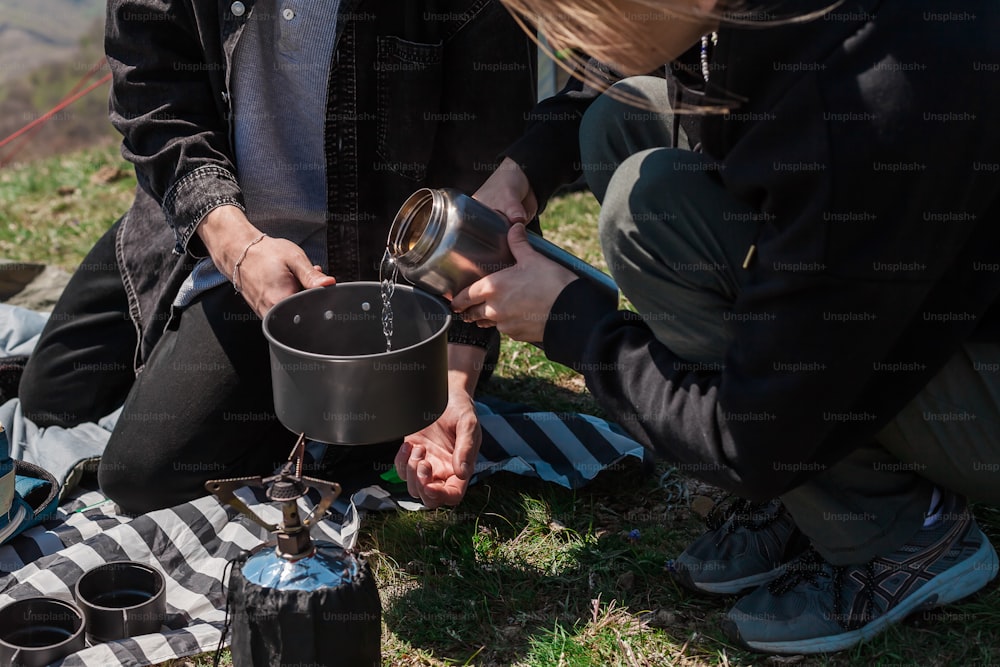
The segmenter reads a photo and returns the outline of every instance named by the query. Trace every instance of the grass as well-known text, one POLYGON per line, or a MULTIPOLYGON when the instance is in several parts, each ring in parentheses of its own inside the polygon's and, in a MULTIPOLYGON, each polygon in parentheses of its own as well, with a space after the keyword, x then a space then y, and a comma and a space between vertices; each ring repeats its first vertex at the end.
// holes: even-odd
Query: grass
MULTIPOLYGON (((391 666, 502 665, 545 667, 664 665, 700 666, 797 664, 810 667, 860 665, 984 665, 1000 663, 1000 592, 995 584, 965 602, 916 615, 860 647, 831 656, 775 658, 739 651, 720 634, 719 620, 733 603, 733 598, 702 598, 675 586, 664 567, 701 529, 701 521, 686 503, 658 484, 664 464, 651 473, 636 463, 626 463, 600 475, 593 485, 577 492, 501 473, 472 488, 460 508, 419 513, 371 515, 365 522, 359 546, 368 555, 380 587, 384 607, 383 662, 391 666)), ((124 168, 114 148, 102 148, 0 171, 0 254, 17 260, 49 262, 72 269, 96 237, 126 208, 134 182, 130 177, 104 185, 90 181, 99 168, 124 168)), ((507 341, 490 393, 508 401, 528 403, 542 409, 600 412, 577 374, 546 360, 536 348, 507 341)), ((551 203, 543 221, 548 238, 599 264, 595 233, 597 206, 588 194, 578 192, 551 203)), ((995 543, 1000 541, 1000 510, 978 506, 977 517, 995 543)), ((693 497, 713 497, 714 490, 689 479, 686 484, 693 497)), ((171 663, 174 667, 211 665, 210 655, 171 663)))
POLYGON ((135 181, 131 166, 119 157, 117 146, 109 145, 36 162, 16 163, 0 170, 0 256, 16 261, 49 263, 71 271, 78 266, 97 238, 107 230, 128 207, 133 196, 135 181))

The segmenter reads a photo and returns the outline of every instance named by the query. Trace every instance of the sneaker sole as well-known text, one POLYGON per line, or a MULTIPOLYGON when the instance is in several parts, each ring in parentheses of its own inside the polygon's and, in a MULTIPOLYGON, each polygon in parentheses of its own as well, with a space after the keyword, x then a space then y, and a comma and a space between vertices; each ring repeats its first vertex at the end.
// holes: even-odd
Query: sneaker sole
POLYGON ((786 563, 772 570, 739 579, 722 582, 695 582, 684 569, 678 568, 674 575, 675 579, 685 587, 692 591, 714 595, 735 595, 750 591, 777 578, 785 571, 786 563))
POLYGON ((886 614, 857 630, 831 636, 804 640, 773 642, 745 641, 739 638, 734 623, 729 626, 744 646, 761 652, 781 654, 808 654, 833 652, 850 648, 873 637, 910 614, 923 608, 931 608, 951 603, 977 592, 996 577, 1000 561, 994 548, 984 534, 980 533, 984 543, 971 557, 936 576, 901 603, 886 614))

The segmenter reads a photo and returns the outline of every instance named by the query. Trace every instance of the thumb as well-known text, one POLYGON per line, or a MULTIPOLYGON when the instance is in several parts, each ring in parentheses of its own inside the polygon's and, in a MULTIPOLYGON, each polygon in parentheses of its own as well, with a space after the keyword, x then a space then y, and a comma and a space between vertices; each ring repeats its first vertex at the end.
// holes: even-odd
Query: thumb
POLYGON ((515 260, 519 263, 535 253, 530 244, 525 226, 519 223, 511 226, 508 232, 508 245, 515 260))
POLYGON ((453 454, 453 464, 457 477, 462 480, 470 479, 474 471, 479 448, 476 441, 476 429, 478 422, 474 410, 461 417, 456 427, 456 445, 453 454))
POLYGON ((522 202, 516 199, 511 199, 511 201, 505 205, 501 212, 512 224, 521 223, 526 223, 529 219, 528 214, 522 202))
POLYGON ((290 269, 303 288, 307 289, 335 284, 336 282, 335 278, 326 275, 320 270, 318 266, 312 265, 303 256, 302 261, 296 261, 288 265, 290 269))

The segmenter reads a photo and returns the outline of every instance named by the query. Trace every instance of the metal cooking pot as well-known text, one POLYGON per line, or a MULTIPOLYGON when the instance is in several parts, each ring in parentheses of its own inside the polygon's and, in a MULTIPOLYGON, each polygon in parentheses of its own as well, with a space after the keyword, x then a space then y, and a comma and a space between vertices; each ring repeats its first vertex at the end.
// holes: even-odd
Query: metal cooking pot
POLYGON ((113 561, 89 570, 78 579, 74 588, 74 596, 85 617, 87 638, 94 643, 98 643, 159 632, 166 613, 165 579, 158 569, 144 563, 132 561, 113 561))
POLYGON ((447 406, 447 332, 452 316, 444 301, 409 286, 397 285, 391 300, 394 322, 391 351, 387 352, 382 327, 382 303, 379 282, 353 282, 302 291, 277 303, 264 317, 263 330, 269 344, 276 416, 287 428, 317 441, 342 445, 358 445, 391 441, 418 431, 436 421, 447 406))

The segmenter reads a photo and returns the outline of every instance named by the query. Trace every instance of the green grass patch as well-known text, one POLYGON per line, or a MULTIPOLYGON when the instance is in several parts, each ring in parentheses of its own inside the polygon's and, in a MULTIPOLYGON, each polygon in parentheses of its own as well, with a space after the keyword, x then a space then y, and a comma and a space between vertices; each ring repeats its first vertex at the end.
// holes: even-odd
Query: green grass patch
POLYGON ((78 266, 95 241, 126 211, 133 197, 135 180, 131 165, 120 158, 117 147, 106 146, 39 161, 13 164, 0 171, 0 256, 11 260, 49 263, 71 271, 78 266))

